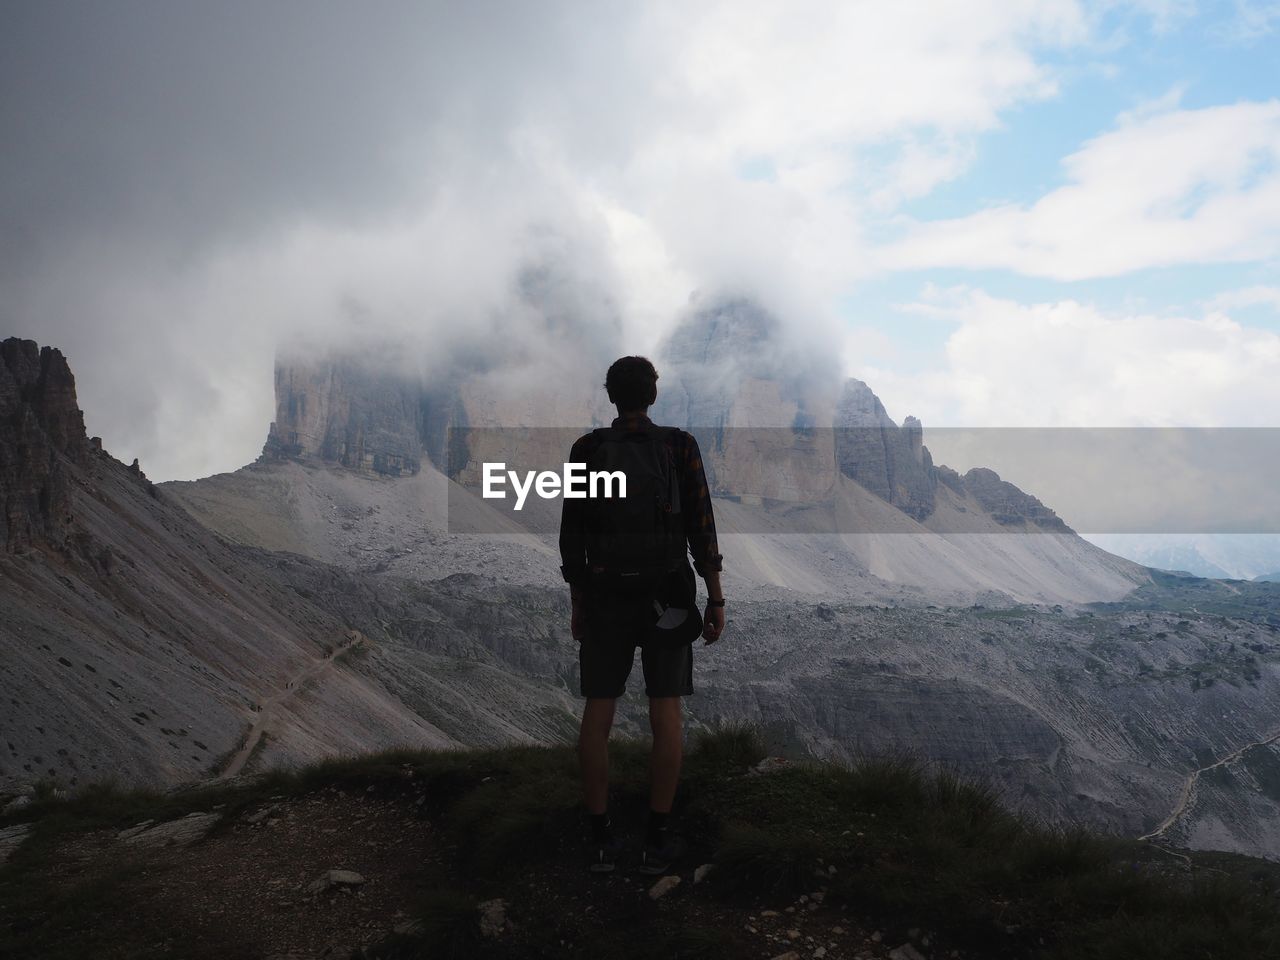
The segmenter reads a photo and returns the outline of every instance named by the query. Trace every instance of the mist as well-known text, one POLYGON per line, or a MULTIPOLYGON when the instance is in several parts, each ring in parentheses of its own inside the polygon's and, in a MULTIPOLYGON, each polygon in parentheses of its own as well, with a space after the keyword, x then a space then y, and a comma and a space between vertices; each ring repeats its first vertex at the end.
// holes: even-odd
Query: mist
POLYGON ((125 462, 137 457, 153 480, 184 479, 234 469, 258 455, 272 414, 272 369, 276 352, 373 341, 406 344, 397 359, 424 376, 506 366, 536 382, 573 374, 597 383, 611 354, 655 352, 692 303, 747 297, 778 318, 790 337, 840 359, 846 346, 832 303, 868 272, 866 213, 953 176, 957 144, 997 123, 1000 109, 1051 94, 1054 83, 1035 53, 1077 41, 1086 27, 1077 4, 985 5, 961 13, 912 4, 875 14, 834 5, 417 3, 132 3, 19 5, 9 10, 0 65, 0 279, 4 330, 64 349, 76 373, 88 429, 125 462), (901 168, 882 162, 886 152, 912 160, 901 168))

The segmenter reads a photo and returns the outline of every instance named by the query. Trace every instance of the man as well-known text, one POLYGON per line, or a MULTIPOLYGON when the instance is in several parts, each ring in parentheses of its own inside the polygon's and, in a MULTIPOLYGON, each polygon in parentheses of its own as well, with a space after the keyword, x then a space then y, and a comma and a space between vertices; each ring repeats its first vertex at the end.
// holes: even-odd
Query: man
POLYGON ((613 833, 608 813, 608 740, 618 697, 622 695, 639 645, 653 741, 650 763, 650 810, 639 870, 651 874, 664 873, 684 846, 668 826, 682 761, 681 697, 692 694, 692 638, 679 644, 659 640, 658 616, 665 606, 680 606, 672 597, 684 593, 689 615, 696 618, 693 573, 687 572, 688 591, 681 589, 691 553, 695 571, 704 578, 708 596, 701 634, 706 645, 715 642, 724 630, 725 612, 720 576, 722 558, 718 551, 711 500, 695 437, 681 430, 655 426, 646 414, 656 398, 657 371, 648 359, 636 356, 619 358, 608 370, 605 387, 619 414, 610 428, 580 437, 572 447, 570 462, 625 467, 629 485, 627 502, 564 498, 559 542, 563 574, 571 589, 571 631, 579 646, 581 693, 586 699, 578 745, 585 808, 591 824, 591 871, 611 872, 624 844, 613 833), (655 534, 643 529, 651 521, 655 534))

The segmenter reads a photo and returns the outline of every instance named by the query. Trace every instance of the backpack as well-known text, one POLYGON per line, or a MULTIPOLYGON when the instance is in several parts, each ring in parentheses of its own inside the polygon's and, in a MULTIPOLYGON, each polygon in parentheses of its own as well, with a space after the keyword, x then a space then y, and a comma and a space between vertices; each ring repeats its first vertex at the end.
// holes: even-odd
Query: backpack
POLYGON ((648 428, 634 432, 602 427, 592 432, 596 441, 587 463, 588 471, 620 472, 626 476, 626 497, 588 497, 586 504, 586 560, 595 582, 612 590, 627 592, 652 592, 660 587, 669 574, 686 562, 686 547, 677 476, 666 440, 674 428, 648 428))

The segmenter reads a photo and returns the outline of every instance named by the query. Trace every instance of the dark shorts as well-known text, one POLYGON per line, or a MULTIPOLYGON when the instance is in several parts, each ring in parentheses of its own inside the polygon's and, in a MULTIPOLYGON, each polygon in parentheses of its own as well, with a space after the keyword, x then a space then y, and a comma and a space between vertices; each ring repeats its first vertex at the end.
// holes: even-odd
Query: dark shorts
POLYGON ((655 631, 651 600, 626 597, 600 597, 586 599, 586 635, 579 645, 580 694, 589 698, 616 698, 622 696, 634 663, 635 649, 640 646, 646 697, 688 696, 692 694, 692 644, 658 647, 651 642, 655 631))

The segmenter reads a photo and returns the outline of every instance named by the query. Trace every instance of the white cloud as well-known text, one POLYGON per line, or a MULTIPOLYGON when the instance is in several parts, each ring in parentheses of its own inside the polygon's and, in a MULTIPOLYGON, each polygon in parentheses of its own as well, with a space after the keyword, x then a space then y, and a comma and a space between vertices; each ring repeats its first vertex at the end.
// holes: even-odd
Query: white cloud
POLYGON ((1195 0, 1104 0, 1096 5, 1100 13, 1116 8, 1129 8, 1149 18, 1153 30, 1158 33, 1164 33, 1184 23, 1196 13, 1197 4, 1195 0))
POLYGON ((1280 4, 1272 0, 1261 2, 1254 0, 1234 0, 1234 15, 1218 28, 1216 32, 1223 39, 1229 42, 1248 45, 1274 34, 1280 26, 1280 4))
POLYGON ((112 452, 164 479, 235 468, 257 451, 270 416, 271 346, 302 331, 352 331, 351 317, 422 334, 425 356, 448 363, 452 348, 534 354, 550 313, 575 315, 586 340, 651 345, 693 290, 749 293, 799 323, 828 323, 832 295, 873 268, 863 220, 959 174, 972 159, 971 140, 1017 104, 1054 95, 1058 82, 1043 53, 1084 42, 1089 27, 1076 0, 987 0, 959 5, 913 0, 884 4, 725 2, 695 4, 415 4, 379 12, 309 5, 305 17, 251 3, 149 11, 88 6, 72 15, 36 5, 15 27, 15 56, 0 63, 0 130, 7 147, 0 165, 0 283, 7 329, 62 347, 71 359, 91 423, 112 452), (520 299, 518 279, 532 264, 558 275, 547 287, 567 302, 539 311, 520 299), (753 159, 769 164, 773 178, 747 182, 737 173, 753 159))
POLYGON ((887 369, 861 367, 850 371, 874 385, 892 416, 917 415, 928 426, 1124 427, 1129 426, 1280 426, 1280 334, 1240 325, 1219 309, 1199 317, 1116 313, 1072 300, 1031 304, 996 298, 980 290, 958 288, 939 292, 901 309, 953 321, 957 326, 946 342, 943 368, 916 375, 903 375, 887 369))
POLYGON ((1255 285, 1254 286, 1228 291, 1218 294, 1209 300, 1205 306, 1214 312, 1257 306, 1268 306, 1280 312, 1280 286, 1255 285))
POLYGON ((882 253, 880 264, 894 268, 958 267, 1011 269, 1026 274, 1069 280, 1113 276, 1145 268, 1194 263, 1263 260, 1280 256, 1280 99, 1193 110, 1177 110, 1136 119, 1090 141, 1063 162, 1067 182, 1029 206, 1006 204, 956 219, 910 224, 904 237, 882 253))

